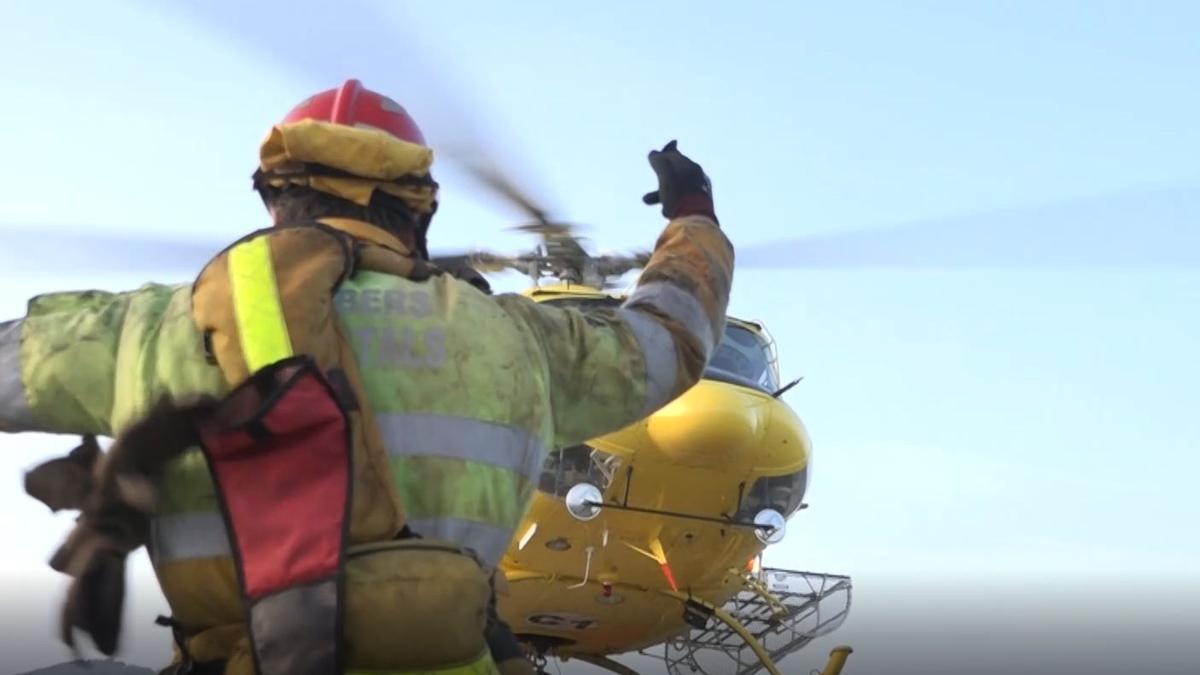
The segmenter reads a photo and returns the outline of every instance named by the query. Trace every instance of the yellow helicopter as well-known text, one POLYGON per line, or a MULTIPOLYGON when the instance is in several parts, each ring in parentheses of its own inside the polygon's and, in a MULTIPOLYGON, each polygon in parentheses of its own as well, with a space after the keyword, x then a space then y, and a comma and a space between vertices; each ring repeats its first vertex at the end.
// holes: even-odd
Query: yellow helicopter
MULTIPOLYGON (((776 662, 841 625, 849 611, 851 584, 849 577, 760 567, 762 551, 784 539, 787 519, 804 509, 813 449, 803 422, 780 397, 800 380, 782 385, 775 343, 763 324, 729 316, 724 335, 700 383, 661 410, 624 430, 552 453, 543 469, 534 501, 500 565, 508 584, 499 601, 499 612, 541 666, 548 656, 584 661, 619 674, 636 673, 611 655, 656 648, 669 672, 779 672, 776 662), (705 656, 724 656, 714 667, 705 656)), ((535 285, 522 293, 535 301, 570 307, 617 307, 627 296, 612 289, 612 280, 645 264, 649 254, 592 257, 567 225, 553 223, 510 183, 477 166, 484 181, 540 221, 517 229, 541 235, 543 245, 530 254, 513 258, 484 253, 435 259, 446 267, 466 266, 483 272, 516 269, 532 277, 535 285)), ((849 648, 836 649, 825 673, 839 672, 849 648)))

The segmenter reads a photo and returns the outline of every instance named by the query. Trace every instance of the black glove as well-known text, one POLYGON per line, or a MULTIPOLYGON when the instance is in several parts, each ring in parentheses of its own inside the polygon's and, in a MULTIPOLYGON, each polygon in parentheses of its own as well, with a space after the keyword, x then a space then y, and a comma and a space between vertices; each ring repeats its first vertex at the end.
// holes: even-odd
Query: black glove
POLYGON ((648 157, 650 165, 658 177, 659 189, 645 195, 642 200, 648 205, 661 204, 664 217, 671 219, 689 215, 703 215, 716 220, 713 204, 711 182, 700 166, 677 150, 677 142, 673 139, 659 151, 651 151, 648 157))
POLYGON ((125 573, 127 556, 133 549, 132 539, 140 543, 149 534, 148 519, 138 518, 146 527, 139 527, 134 523, 106 523, 102 525, 81 521, 72 533, 70 540, 55 554, 51 564, 64 573, 73 577, 61 614, 60 637, 78 656, 73 633, 77 628, 90 636, 97 649, 106 656, 113 656, 117 650, 121 629, 125 590, 125 573), (101 530, 114 525, 130 532, 113 535, 101 530))
POLYGON ((95 436, 83 436, 81 445, 72 450, 69 455, 43 463, 25 475, 25 491, 46 505, 54 512, 61 510, 84 510, 94 491, 94 471, 98 459, 102 454, 95 436))
POLYGON ((121 432, 107 453, 102 453, 90 437, 65 460, 33 476, 27 484, 32 494, 50 505, 82 506, 82 513, 63 545, 51 556, 50 567, 73 578, 61 616, 61 638, 74 650, 74 633, 77 628, 90 636, 98 649, 108 657, 115 653, 121 633, 127 556, 148 542, 150 533, 150 517, 159 498, 150 478, 169 462, 199 443, 196 422, 214 416, 217 402, 206 397, 180 404, 164 397, 140 420, 121 432), (92 474, 90 481, 82 482, 74 465, 86 465, 92 474))

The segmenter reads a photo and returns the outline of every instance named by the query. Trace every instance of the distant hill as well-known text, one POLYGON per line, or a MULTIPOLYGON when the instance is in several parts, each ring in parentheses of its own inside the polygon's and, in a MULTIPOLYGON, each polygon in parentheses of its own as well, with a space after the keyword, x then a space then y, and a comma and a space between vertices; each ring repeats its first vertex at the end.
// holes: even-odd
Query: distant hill
POLYGON ((14 675, 153 675, 157 672, 147 668, 135 666, 115 661, 94 660, 81 662, 69 662, 14 675))

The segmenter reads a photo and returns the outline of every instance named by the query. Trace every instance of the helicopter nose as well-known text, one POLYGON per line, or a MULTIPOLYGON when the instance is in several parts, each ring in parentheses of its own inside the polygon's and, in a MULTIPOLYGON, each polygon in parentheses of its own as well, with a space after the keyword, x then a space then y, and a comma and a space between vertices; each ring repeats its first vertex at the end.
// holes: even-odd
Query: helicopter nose
POLYGON ((731 453, 743 452, 760 441, 768 420, 768 409, 761 397, 726 384, 708 381, 701 382, 647 419, 647 434, 659 449, 673 461, 696 465, 715 464, 728 458, 731 453))

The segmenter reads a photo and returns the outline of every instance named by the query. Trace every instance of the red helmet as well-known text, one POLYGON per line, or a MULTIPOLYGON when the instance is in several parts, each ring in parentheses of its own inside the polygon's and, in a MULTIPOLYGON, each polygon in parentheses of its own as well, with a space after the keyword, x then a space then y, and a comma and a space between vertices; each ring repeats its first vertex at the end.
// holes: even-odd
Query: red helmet
POLYGON ((300 103, 287 114, 282 122, 287 123, 310 119, 351 126, 366 126, 382 130, 402 140, 424 146, 426 142, 420 129, 404 108, 390 98, 363 87, 360 81, 351 78, 337 88, 324 91, 313 96, 300 103))

